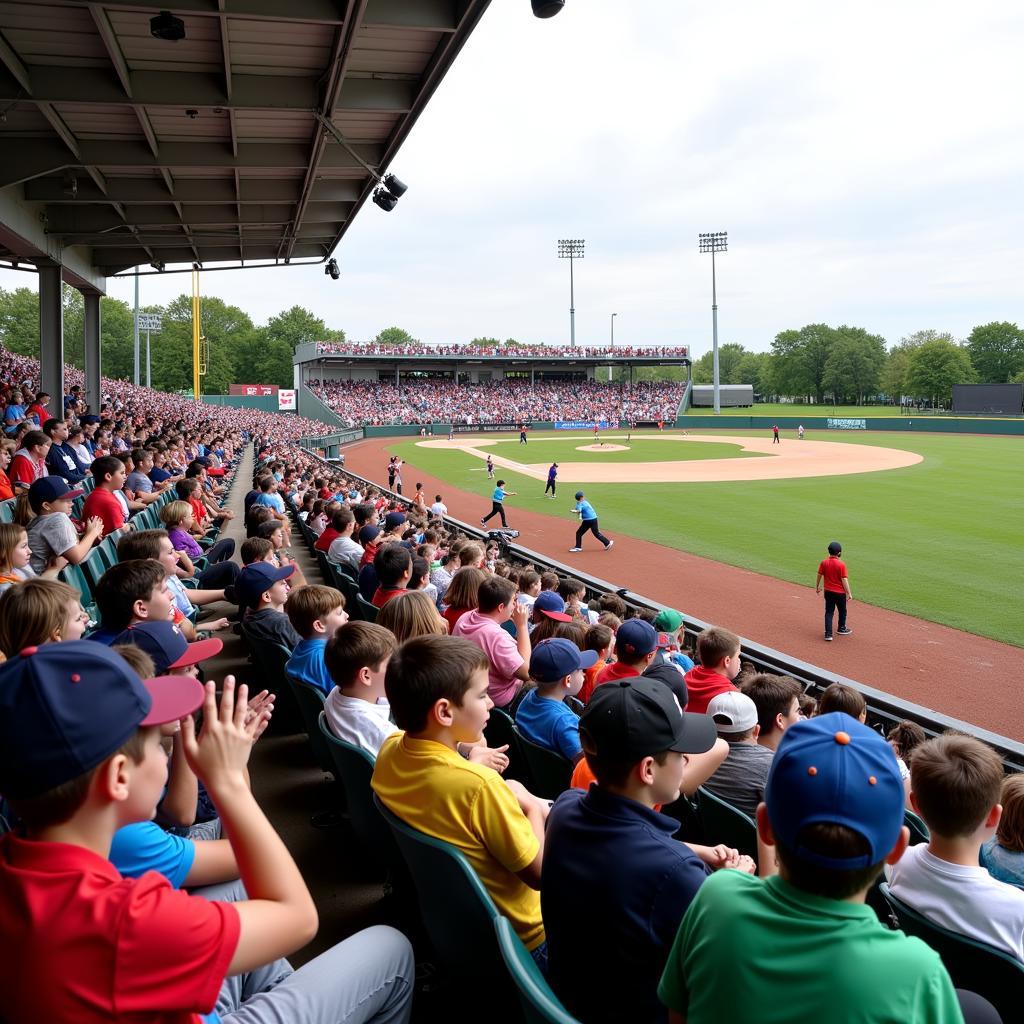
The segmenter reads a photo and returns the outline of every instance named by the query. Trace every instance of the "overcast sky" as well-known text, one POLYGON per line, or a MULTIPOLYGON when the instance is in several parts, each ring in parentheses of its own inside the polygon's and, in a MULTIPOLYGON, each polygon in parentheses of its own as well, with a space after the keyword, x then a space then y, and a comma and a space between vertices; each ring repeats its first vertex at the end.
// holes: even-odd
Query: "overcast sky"
MULTIPOLYGON (((576 341, 603 344, 616 311, 616 343, 689 344, 696 356, 710 347, 711 258, 697 252, 697 232, 728 230, 729 252, 717 258, 720 338, 765 351, 778 331, 818 321, 859 325, 894 342, 909 332, 929 327, 963 337, 979 322, 1022 319, 1024 120, 1024 6, 1007 0, 870 0, 844 8, 814 0, 701 4, 672 0, 568 0, 562 13, 547 22, 532 17, 529 0, 495 0, 391 168, 410 188, 390 215, 368 203, 336 252, 343 278, 333 283, 316 267, 206 274, 202 289, 244 308, 259 322, 297 302, 361 341, 394 324, 429 342, 465 341, 479 335, 552 343, 568 342, 569 266, 555 257, 558 237, 585 238, 586 258, 576 264, 576 341)), ((143 279, 142 302, 165 302, 190 287, 187 275, 143 279)), ((2 288, 35 283, 27 274, 0 271, 2 288)), ((111 280, 109 294, 131 301, 131 283, 111 280)))

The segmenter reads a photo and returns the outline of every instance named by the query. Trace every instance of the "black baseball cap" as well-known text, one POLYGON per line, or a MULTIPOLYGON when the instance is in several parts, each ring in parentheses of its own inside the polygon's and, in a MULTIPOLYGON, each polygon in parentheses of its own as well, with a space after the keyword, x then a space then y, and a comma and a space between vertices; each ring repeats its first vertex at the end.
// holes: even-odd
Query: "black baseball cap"
POLYGON ((637 677, 604 683, 595 689, 579 721, 581 741, 586 752, 600 755, 638 759, 668 751, 697 754, 710 750, 717 738, 714 722, 707 715, 683 712, 675 695, 665 684, 653 678, 637 677))
POLYGON ((842 545, 837 541, 831 541, 828 546, 828 551, 830 555, 836 555, 841 554, 842 550, 842 545))

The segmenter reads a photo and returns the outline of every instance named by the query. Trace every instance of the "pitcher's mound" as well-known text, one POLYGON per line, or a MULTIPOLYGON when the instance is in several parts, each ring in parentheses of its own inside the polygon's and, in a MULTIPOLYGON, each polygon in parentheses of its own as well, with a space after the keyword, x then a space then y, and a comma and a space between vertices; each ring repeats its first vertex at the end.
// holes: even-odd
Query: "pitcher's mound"
POLYGON ((586 451, 599 451, 610 452, 630 450, 629 446, 607 443, 605 444, 593 444, 582 446, 577 446, 575 450, 586 451))

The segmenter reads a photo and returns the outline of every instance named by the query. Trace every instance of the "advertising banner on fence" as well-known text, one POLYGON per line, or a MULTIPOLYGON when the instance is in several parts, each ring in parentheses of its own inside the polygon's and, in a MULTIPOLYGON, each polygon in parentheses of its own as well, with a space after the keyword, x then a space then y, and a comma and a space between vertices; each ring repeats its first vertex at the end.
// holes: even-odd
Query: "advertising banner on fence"
MULTIPOLYGON (((494 422, 492 423, 466 424, 454 424, 452 428, 453 433, 501 432, 518 432, 523 424, 516 422, 494 422)), ((532 423, 524 424, 527 429, 532 429, 532 423)))
POLYGON ((295 411, 297 407, 297 392, 293 389, 279 389, 277 393, 278 397, 278 407, 279 411, 295 411))
POLYGON ((278 385, 253 384, 231 384, 229 387, 229 394, 239 396, 250 396, 265 397, 277 395, 279 390, 278 385))
MULTIPOLYGON (((554 428, 562 430, 580 430, 593 429, 595 425, 595 420, 587 421, 554 421, 554 428)), ((596 420, 598 428, 603 430, 609 428, 611 424, 606 420, 596 420)))
POLYGON ((866 419, 856 418, 827 418, 827 429, 855 429, 866 430, 866 419))

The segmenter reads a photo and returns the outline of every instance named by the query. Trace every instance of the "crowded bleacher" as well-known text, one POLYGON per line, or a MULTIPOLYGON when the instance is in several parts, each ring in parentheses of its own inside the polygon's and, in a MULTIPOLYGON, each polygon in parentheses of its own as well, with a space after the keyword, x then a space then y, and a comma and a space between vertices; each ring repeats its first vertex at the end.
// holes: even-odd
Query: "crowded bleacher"
POLYGON ((621 421, 674 422, 683 393, 682 381, 599 382, 591 380, 531 382, 523 377, 477 383, 457 383, 449 379, 416 379, 397 385, 391 381, 312 379, 307 385, 349 425, 397 423, 474 423, 552 421, 621 421))
MULTIPOLYGON (((0 363, 4 437, 0 451, 0 789, 6 833, 0 840, 0 1018, 6 1021, 341 1021, 451 1020, 470 1011, 498 1021, 618 1022, 986 1022, 1017 1019, 1024 980, 1024 790, 989 746, 965 734, 930 736, 909 720, 881 736, 856 688, 842 683, 813 694, 791 677, 756 670, 734 632, 713 626, 691 636, 679 611, 645 607, 514 556, 496 538, 462 529, 447 516, 443 494, 400 497, 295 447, 294 437, 328 427, 275 414, 208 406, 105 379, 103 408, 89 410, 73 371, 65 396, 39 395, 36 363, 8 355, 0 363), (384 923, 358 929, 294 970, 286 959, 326 927, 303 873, 248 785, 249 756, 267 744, 289 760, 304 755, 310 788, 333 776, 334 825, 387 894, 384 923), (239 651, 236 676, 213 676, 210 665, 227 650, 239 651)), ((595 418, 597 388, 576 404, 541 388, 495 418, 595 418)), ((425 420, 459 416, 461 399, 416 386, 389 398, 425 420)), ((382 394, 339 384, 338 404, 357 421, 382 394)), ((672 403, 668 391, 637 386, 613 413, 647 419, 625 402, 672 403)), ((343 875, 326 830, 310 827, 318 865, 343 875)))
POLYGON ((429 345, 421 343, 388 344, 347 342, 316 342, 316 353, 355 356, 432 356, 476 358, 496 356, 521 359, 568 358, 626 358, 630 357, 683 359, 688 358, 689 349, 684 346, 653 346, 649 347, 625 345, 615 346, 557 346, 538 344, 514 346, 467 344, 429 345))

